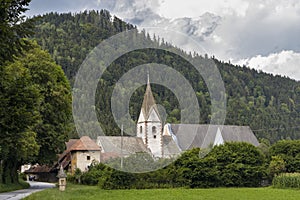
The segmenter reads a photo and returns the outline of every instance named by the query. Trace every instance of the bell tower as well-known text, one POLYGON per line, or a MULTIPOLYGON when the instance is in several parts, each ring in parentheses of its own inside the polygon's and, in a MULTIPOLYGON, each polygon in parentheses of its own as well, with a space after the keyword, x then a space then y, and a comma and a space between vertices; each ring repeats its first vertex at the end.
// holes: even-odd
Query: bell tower
POLYGON ((158 111, 157 105, 155 104, 155 100, 152 93, 149 78, 149 73, 147 76, 147 85, 140 113, 137 124, 137 137, 143 138, 142 139, 144 143, 150 150, 154 157, 162 157, 162 123, 161 118, 158 111))

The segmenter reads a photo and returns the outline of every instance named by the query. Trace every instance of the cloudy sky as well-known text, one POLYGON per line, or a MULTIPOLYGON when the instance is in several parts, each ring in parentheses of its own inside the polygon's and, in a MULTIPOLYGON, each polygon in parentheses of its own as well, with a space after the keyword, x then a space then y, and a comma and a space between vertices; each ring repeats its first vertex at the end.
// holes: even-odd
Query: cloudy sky
POLYGON ((300 0, 183 0, 81 0, 32 0, 27 15, 31 16, 53 11, 60 12, 77 12, 92 9, 107 9, 113 14, 123 19, 140 27, 149 28, 149 32, 155 32, 181 48, 189 51, 193 50, 211 55, 215 55, 216 58, 238 64, 245 65, 271 73, 284 75, 300 81, 300 0), (188 41, 183 38, 176 37, 172 32, 180 32, 192 39, 193 43, 197 43, 196 47, 188 41), (160 29, 152 29, 148 27, 160 27, 165 31, 159 31, 160 29))

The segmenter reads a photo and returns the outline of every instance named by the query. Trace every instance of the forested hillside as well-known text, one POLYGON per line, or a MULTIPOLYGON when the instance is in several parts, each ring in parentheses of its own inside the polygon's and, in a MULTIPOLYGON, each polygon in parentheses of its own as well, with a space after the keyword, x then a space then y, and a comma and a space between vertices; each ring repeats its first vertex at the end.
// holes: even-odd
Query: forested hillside
MULTIPOLYGON (((193 58, 198 60, 214 59, 221 73, 226 88, 227 98, 227 111, 226 124, 237 125, 249 125, 259 138, 265 138, 273 142, 282 139, 300 139, 300 126, 298 127, 300 120, 300 83, 285 77, 275 76, 244 67, 236 66, 202 55, 195 54, 193 58)), ((102 10, 100 11, 93 11, 74 14, 62 14, 52 13, 42 16, 36 23, 35 38, 44 50, 48 50, 57 63, 61 66, 72 83, 80 65, 88 53, 104 39, 124 30, 135 29, 134 26, 122 21, 116 17, 112 17, 108 11, 102 10)), ((166 51, 149 49, 131 52, 121 57, 110 65, 99 83, 97 106, 103 109, 97 114, 102 127, 107 135, 115 135, 120 132, 117 127, 113 119, 110 109, 110 98, 114 85, 122 75, 135 66, 151 62, 161 63, 172 67, 183 74, 190 83, 195 91, 199 102, 201 117, 200 123, 209 123, 210 117, 210 97, 205 83, 196 70, 177 56, 166 51)), ((164 106, 168 115, 167 122, 180 123, 180 112, 178 102, 174 95, 169 90, 162 86, 157 85, 153 85, 152 89, 154 93, 157 103, 164 106)), ((137 120, 140 109, 145 88, 139 88, 131 98, 130 110, 133 119, 137 120)), ((151 37, 153 42, 165 47, 172 48, 169 44, 157 37, 154 38, 143 32, 137 33, 149 41, 151 37)), ((145 78, 146 82, 146 77, 142 74, 140 78, 145 78)))

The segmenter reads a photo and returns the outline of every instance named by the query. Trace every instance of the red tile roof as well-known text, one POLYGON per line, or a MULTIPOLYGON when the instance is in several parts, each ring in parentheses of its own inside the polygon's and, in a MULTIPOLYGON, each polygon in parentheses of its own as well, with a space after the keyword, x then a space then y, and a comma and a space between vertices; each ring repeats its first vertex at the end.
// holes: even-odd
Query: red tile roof
POLYGON ((69 164, 71 160, 70 156, 70 152, 73 151, 99 151, 101 150, 99 146, 91 139, 87 136, 84 136, 79 139, 70 139, 66 144, 67 149, 61 154, 59 156, 58 163, 60 163, 62 164, 64 168, 69 164))
MULTIPOLYGON (((71 146, 69 149, 70 151, 87 150, 94 150, 99 151, 101 150, 99 146, 88 136, 84 136, 79 139, 72 145, 71 146)), ((71 141, 72 143, 75 141, 71 141)))

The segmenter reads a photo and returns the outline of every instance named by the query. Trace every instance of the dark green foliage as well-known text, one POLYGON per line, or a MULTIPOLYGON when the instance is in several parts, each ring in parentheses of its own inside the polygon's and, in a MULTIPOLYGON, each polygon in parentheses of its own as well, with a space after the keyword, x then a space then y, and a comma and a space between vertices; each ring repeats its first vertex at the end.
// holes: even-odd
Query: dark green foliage
POLYGON ((202 187, 200 188, 217 187, 220 185, 220 173, 217 168, 217 163, 215 158, 209 157, 202 159, 200 159, 196 157, 192 158, 194 159, 185 160, 182 167, 181 164, 178 169, 178 173, 181 177, 183 179, 178 181, 185 181, 179 185, 185 185, 190 187, 193 188, 202 187))
POLYGON ((268 168, 268 172, 271 180, 272 178, 273 180, 273 177, 280 174, 281 173, 285 172, 286 170, 285 166, 286 164, 284 160, 279 156, 272 156, 272 158, 268 168))
POLYGON ((210 152, 209 156, 215 157, 217 161, 218 169, 220 171, 220 175, 221 185, 229 187, 233 186, 254 187, 259 186, 265 172, 264 165, 264 157, 262 153, 256 148, 252 145, 248 143, 226 143, 225 145, 221 145, 216 147, 210 152))
POLYGON ((40 147, 38 156, 35 161, 42 164, 52 163, 56 159, 58 154, 64 150, 65 146, 64 142, 67 141, 68 134, 71 130, 71 94, 69 82, 65 76, 63 71, 60 66, 55 63, 47 52, 41 50, 39 47, 35 46, 35 48, 27 52, 25 57, 20 60, 29 71, 32 77, 34 77, 33 84, 38 85, 39 91, 43 96, 39 111, 41 115, 41 123, 34 129, 37 133, 37 142, 40 147))
MULTIPOLYGON (((97 185, 103 189, 130 189, 137 188, 135 189, 166 188, 173 187, 170 180, 171 175, 169 174, 170 170, 166 169, 161 169, 157 171, 146 173, 130 173, 117 170, 110 167, 102 163, 99 164, 95 163, 90 166, 89 171, 77 173, 67 179, 75 183, 80 183, 88 185, 97 185)), ((125 159, 124 157, 125 163, 133 160, 130 157, 125 159)))
POLYGON ((40 49, 36 44, 32 43, 32 49, 23 52, 23 55, 15 58, 14 62, 7 62, 6 65, 1 67, 0 80, 0 116, 0 133, 1 137, 0 144, 0 158, 1 162, 0 173, 0 182, 7 183, 13 183, 18 181, 17 176, 17 169, 25 162, 35 161, 41 163, 51 163, 56 159, 56 155, 64 149, 64 142, 67 138, 70 123, 71 111, 71 96, 69 84, 60 66, 56 65, 48 53, 40 49))
POLYGON ((27 189, 30 187, 29 183, 24 181, 24 180, 20 178, 18 183, 10 184, 12 183, 6 184, 4 184, 0 183, 0 193, 14 191, 16 190, 27 189))
POLYGON ((27 181, 27 175, 24 173, 20 173, 19 176, 19 178, 23 180, 23 181, 27 181))
POLYGON ((273 181, 272 182, 272 186, 276 188, 295 188, 299 189, 300 187, 300 174, 298 173, 285 173, 274 177, 273 181))
POLYGON ((135 180, 135 178, 134 174, 129 173, 120 171, 113 171, 115 172, 111 173, 110 177, 108 177, 103 185, 103 189, 128 189, 133 188, 132 186, 135 180))
POLYGON ((79 14, 70 14, 72 13, 65 14, 51 13, 44 15, 41 19, 36 22, 35 38, 42 47, 44 49, 49 51, 58 64, 62 66, 65 73, 70 80, 72 80, 82 62, 90 51, 103 40, 119 32, 134 28, 133 26, 122 21, 116 17, 111 22, 111 14, 105 10, 99 11, 91 11, 89 12, 85 11, 79 14))
POLYGON ((224 145, 216 146, 205 158, 199 158, 199 149, 193 149, 184 153, 180 158, 170 165, 161 169, 152 172, 144 173, 131 173, 119 171, 111 168, 103 164, 98 164, 92 165, 88 172, 86 172, 81 175, 82 183, 92 185, 98 184, 100 188, 107 189, 140 189, 161 188, 184 187, 196 188, 221 187, 258 187, 265 175, 265 166, 263 154, 255 147, 250 144, 244 143, 227 143, 224 145))
POLYGON ((39 124, 41 117, 39 111, 39 107, 42 101, 42 97, 39 91, 38 85, 33 84, 33 78, 30 74, 30 70, 26 69, 20 61, 15 61, 14 63, 10 63, 5 66, 1 66, 0 71, 0 137, 1 135, 0 144, 0 158, 1 162, 0 169, 0 183, 13 183, 18 182, 17 174, 17 170, 20 164, 25 160, 27 160, 38 153, 39 147, 36 141, 37 134, 34 130, 39 124))
POLYGON ((259 186, 261 181, 265 174, 264 161, 264 156, 257 148, 250 144, 246 143, 226 143, 226 144, 214 147, 208 155, 202 159, 199 158, 199 150, 195 149, 187 152, 179 159, 175 163, 176 167, 186 184, 193 188, 194 187, 220 187, 218 186, 227 187, 252 187, 259 186))
POLYGON ((30 43, 26 40, 23 39, 33 34, 33 24, 32 20, 25 20, 25 16, 21 14, 28 10, 27 6, 28 6, 31 0, 0 0, 0 66, 6 61, 12 61, 14 57, 20 55, 24 49, 28 49, 30 47, 30 43))
POLYGON ((270 150, 270 154, 273 156, 279 156, 284 160, 285 164, 286 172, 290 172, 291 173, 296 172, 300 172, 300 140, 281 140, 271 146, 270 150))

